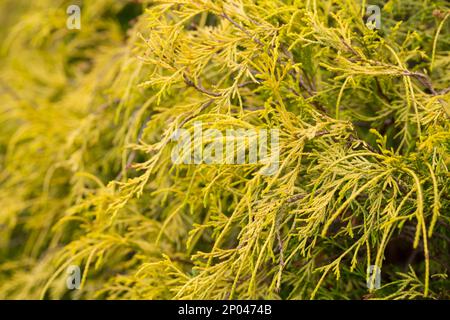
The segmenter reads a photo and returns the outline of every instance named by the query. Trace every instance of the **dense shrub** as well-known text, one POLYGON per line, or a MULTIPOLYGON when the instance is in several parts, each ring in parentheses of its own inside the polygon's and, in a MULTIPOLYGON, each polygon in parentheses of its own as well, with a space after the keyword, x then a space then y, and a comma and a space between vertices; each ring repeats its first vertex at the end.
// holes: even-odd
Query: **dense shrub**
POLYGON ((366 1, 340 0, 283 0, 33 1, 4 0, 0 5, 0 298, 217 299, 288 299, 449 298, 450 197, 449 10, 447 1, 404 0, 372 1, 381 7, 381 29, 367 27, 366 1), (180 128, 190 131, 199 120, 205 129, 279 129, 279 163, 274 175, 261 174, 261 163, 239 164, 175 164, 171 158, 173 134, 180 128), (68 30, 66 8, 73 3, 81 6, 81 30, 68 30), (82 268, 81 290, 67 289, 67 269, 75 264, 82 268), (369 290, 365 284, 369 266, 381 267, 381 289, 369 290))

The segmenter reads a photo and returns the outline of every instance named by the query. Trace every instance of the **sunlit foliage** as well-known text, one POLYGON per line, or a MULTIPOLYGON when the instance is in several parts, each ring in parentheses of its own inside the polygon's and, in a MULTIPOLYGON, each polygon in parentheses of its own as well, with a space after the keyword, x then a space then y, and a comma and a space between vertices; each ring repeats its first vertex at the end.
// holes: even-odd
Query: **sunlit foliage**
POLYGON ((0 298, 157 299, 326 299, 419 298, 448 299, 450 255, 450 105, 449 7, 447 1, 403 0, 373 1, 381 7, 381 30, 367 28, 366 1, 342 0, 281 0, 35 1, 3 0, 0 7, 0 298), (191 129, 195 121, 202 121, 205 128, 280 129, 280 164, 275 175, 261 175, 261 164, 175 165, 171 162, 172 135, 178 128, 191 129), (73 3, 81 5, 82 30, 66 29, 66 8, 73 3), (67 267, 78 264, 82 271, 81 290, 66 289, 67 267), (369 290, 366 285, 367 268, 373 264, 381 268, 381 289, 369 290))

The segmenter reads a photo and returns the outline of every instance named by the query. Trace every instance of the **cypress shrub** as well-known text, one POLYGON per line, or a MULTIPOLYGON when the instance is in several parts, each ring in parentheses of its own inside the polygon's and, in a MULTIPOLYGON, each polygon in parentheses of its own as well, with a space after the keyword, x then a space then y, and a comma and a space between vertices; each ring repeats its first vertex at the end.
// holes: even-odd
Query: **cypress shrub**
MULTIPOLYGON (((0 298, 22 299, 449 299, 450 205, 449 7, 447 1, 403 0, 376 1, 330 0, 187 0, 127 1, 3 0, 0 9, 0 298), (204 140, 184 149, 186 156, 197 147, 205 152, 230 137, 226 132, 278 132, 267 151, 278 153, 269 174, 267 164, 244 157, 240 163, 191 157, 177 162, 173 157, 180 131, 191 137, 200 123, 204 140), (76 16, 66 10, 71 4, 80 6, 80 29, 68 29, 68 21, 76 16), (380 8, 379 25, 367 23, 374 17, 367 6, 376 5, 380 8), (79 271, 79 287, 70 287, 67 280, 79 271), (204 136, 206 132, 221 132, 220 136, 204 136)), ((250 133, 242 146, 249 149, 257 142, 250 133)), ((227 160, 239 151, 222 152, 227 160)))

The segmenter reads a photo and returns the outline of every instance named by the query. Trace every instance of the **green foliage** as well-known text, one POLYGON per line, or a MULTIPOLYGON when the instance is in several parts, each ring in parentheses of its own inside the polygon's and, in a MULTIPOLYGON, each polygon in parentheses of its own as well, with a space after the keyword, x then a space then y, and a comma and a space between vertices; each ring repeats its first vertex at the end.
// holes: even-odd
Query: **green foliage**
POLYGON ((449 7, 446 1, 391 0, 381 5, 381 30, 370 30, 365 24, 366 1, 340 0, 240 0, 82 1, 82 30, 66 29, 66 7, 76 1, 5 1, 0 6, 0 298, 215 299, 377 299, 449 298, 450 206, 449 7), (191 130, 194 122, 201 120, 205 128, 280 128, 280 168, 273 176, 260 175, 261 164, 231 165, 173 165, 171 136, 179 127, 191 130), (71 291, 66 288, 66 268, 78 264, 83 271, 82 290, 71 291), (366 286, 366 269, 373 264, 382 268, 382 288, 370 292, 366 286))

